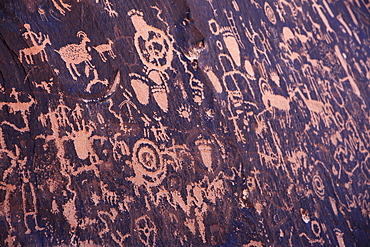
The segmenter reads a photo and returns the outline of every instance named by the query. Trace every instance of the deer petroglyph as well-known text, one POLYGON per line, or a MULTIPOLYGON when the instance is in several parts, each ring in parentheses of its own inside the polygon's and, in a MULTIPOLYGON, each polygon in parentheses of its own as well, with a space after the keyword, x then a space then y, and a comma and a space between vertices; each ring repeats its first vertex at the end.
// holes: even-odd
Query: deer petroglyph
POLYGON ((107 44, 103 44, 93 47, 99 54, 103 62, 106 62, 107 60, 107 59, 104 54, 104 52, 107 52, 109 56, 110 56, 114 59, 116 56, 113 51, 112 48, 113 41, 109 39, 107 39, 108 43, 107 44))

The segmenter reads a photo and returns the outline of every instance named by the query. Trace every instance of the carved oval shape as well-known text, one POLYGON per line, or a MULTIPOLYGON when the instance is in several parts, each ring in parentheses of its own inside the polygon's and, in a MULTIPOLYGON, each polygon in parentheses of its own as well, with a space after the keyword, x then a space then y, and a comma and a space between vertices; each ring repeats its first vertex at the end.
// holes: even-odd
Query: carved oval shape
POLYGON ((131 85, 135 92, 136 96, 138 100, 141 104, 146 105, 149 103, 149 86, 142 81, 138 79, 135 79, 131 80, 131 85))

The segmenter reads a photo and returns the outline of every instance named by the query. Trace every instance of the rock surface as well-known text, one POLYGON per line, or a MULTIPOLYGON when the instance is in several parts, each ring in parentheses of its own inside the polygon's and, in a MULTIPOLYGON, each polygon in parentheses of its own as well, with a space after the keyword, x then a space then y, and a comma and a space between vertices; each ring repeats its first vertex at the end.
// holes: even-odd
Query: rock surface
POLYGON ((369 196, 370 174, 370 3, 360 0, 231 0, 144 0, 1 0, 0 9, 0 246, 367 246, 370 236, 370 200, 369 196))

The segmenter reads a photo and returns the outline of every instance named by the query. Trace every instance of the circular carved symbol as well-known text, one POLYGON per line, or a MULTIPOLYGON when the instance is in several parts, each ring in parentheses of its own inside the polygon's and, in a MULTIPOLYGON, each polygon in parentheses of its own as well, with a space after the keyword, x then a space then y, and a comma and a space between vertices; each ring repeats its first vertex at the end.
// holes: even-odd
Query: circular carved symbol
POLYGON ((320 237, 321 232, 321 228, 319 223, 315 220, 314 220, 312 221, 311 222, 311 227, 312 231, 315 235, 316 237, 320 237))
POLYGON ((156 186, 160 184, 164 178, 166 174, 166 166, 164 165, 163 158, 159 151, 158 147, 151 141, 146 139, 141 139, 135 143, 133 150, 133 161, 134 165, 133 167, 135 171, 136 176, 144 178, 143 183, 152 186, 156 186))
POLYGON ((164 33, 159 30, 155 31, 157 32, 151 31, 148 32, 147 40, 141 36, 136 38, 136 42, 137 42, 136 46, 138 50, 139 55, 143 63, 150 68, 160 68, 165 69, 170 66, 172 59, 172 45, 169 39, 164 33))
POLYGON ((313 186, 314 190, 317 195, 318 196, 322 199, 324 198, 325 194, 325 187, 320 176, 319 175, 315 175, 313 178, 313 186))
POLYGON ((265 2, 264 6, 264 10, 267 17, 271 23, 275 25, 277 22, 275 14, 273 10, 269 4, 268 2, 265 2))
POLYGON ((138 151, 138 153, 137 154, 139 163, 147 170, 150 171, 154 171, 158 169, 158 159, 157 154, 153 148, 148 146, 142 146, 138 151))

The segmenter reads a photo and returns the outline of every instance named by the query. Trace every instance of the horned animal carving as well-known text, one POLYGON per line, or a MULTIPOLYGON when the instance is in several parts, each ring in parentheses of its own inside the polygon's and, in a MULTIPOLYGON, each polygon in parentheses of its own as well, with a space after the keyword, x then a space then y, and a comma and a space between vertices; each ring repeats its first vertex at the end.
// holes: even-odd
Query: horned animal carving
POLYGON ((78 44, 70 44, 63 47, 58 50, 54 50, 61 55, 61 57, 65 62, 68 70, 74 80, 77 80, 77 77, 74 75, 81 76, 76 67, 76 65, 77 65, 83 62, 86 64, 85 67, 85 72, 86 76, 88 76, 90 69, 94 68, 94 67, 91 63, 92 58, 88 51, 86 47, 86 44, 91 41, 90 40, 85 32, 81 31, 79 31, 76 36, 81 38, 81 42, 78 44))
POLYGON ((48 60, 47 54, 46 54, 45 50, 44 50, 47 44, 51 45, 51 43, 48 35, 44 35, 44 39, 40 45, 35 45, 31 47, 25 48, 19 51, 19 59, 22 63, 24 58, 28 64, 33 64, 34 62, 33 57, 31 57, 40 53, 42 62, 43 61, 48 60))
POLYGON ((107 59, 104 54, 104 52, 108 52, 108 55, 112 57, 114 59, 116 56, 113 51, 112 48, 113 41, 107 38, 108 42, 107 44, 102 44, 95 47, 93 47, 99 54, 103 62, 106 62, 107 60, 107 59))

